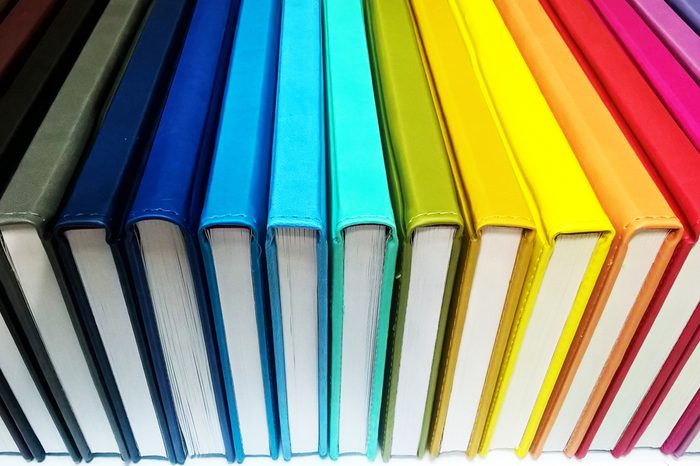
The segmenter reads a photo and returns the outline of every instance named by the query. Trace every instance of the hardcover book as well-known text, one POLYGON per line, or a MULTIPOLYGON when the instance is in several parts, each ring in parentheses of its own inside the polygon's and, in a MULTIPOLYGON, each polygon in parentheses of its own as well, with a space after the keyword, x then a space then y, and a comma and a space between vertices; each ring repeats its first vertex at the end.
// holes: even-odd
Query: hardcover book
POLYGON ((487 0, 468 1, 450 0, 462 26, 463 40, 479 64, 482 80, 512 148, 511 163, 517 171, 538 226, 534 249, 516 314, 479 451, 483 455, 491 449, 514 449, 519 456, 524 456, 529 448, 610 247, 614 231, 566 138, 494 4, 487 0))

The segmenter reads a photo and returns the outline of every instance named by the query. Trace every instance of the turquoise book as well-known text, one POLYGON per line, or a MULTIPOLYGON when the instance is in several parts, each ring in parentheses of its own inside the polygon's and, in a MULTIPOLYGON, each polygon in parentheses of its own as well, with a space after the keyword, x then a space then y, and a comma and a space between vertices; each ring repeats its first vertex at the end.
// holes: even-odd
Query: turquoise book
POLYGON ((371 459, 376 456, 392 293, 398 246, 397 234, 388 185, 372 81, 362 5, 361 1, 327 0, 324 4, 324 44, 327 114, 329 210, 330 261, 331 382, 329 436, 329 455, 334 459, 343 454, 365 454, 371 459))

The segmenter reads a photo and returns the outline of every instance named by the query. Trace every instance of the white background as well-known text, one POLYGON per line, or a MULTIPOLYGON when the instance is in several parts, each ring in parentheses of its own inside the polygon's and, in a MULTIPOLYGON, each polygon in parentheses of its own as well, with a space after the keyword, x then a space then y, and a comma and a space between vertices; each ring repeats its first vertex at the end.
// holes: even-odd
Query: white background
MULTIPOLYGON (((657 451, 648 449, 637 449, 623 459, 615 459, 608 453, 590 452, 584 460, 568 459, 563 454, 545 453, 536 461, 530 458, 520 460, 512 452, 498 451, 490 453, 487 458, 479 458, 473 461, 467 461, 464 456, 457 454, 442 456, 436 459, 426 456, 421 460, 404 458, 392 459, 391 464, 398 466, 428 465, 443 466, 454 466, 468 464, 483 466, 506 466, 511 465, 526 466, 562 464, 580 465, 631 466, 700 465, 700 454, 687 455, 679 459, 661 454, 657 451)), ((247 466, 321 466, 380 465, 384 464, 379 455, 373 463, 360 456, 342 456, 337 462, 312 456, 294 458, 288 463, 280 459, 274 462, 268 458, 246 458, 242 465, 247 466)), ((228 464, 223 458, 207 458, 205 459, 191 459, 186 462, 186 466, 224 466, 228 464)), ((42 466, 71 466, 75 464, 67 457, 47 457, 42 466)), ((96 458, 88 464, 92 466, 122 466, 126 464, 116 458, 96 458)), ((13 466, 29 464, 19 457, 0 456, 0 466, 13 466)), ((136 464, 140 466, 167 466, 169 462, 152 460, 143 460, 136 464)))

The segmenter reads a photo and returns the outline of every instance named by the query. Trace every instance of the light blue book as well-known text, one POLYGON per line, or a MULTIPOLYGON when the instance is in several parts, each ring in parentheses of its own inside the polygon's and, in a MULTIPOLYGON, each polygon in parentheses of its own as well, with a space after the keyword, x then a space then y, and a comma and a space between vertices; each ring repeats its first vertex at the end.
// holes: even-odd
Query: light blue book
POLYGON ((245 456, 278 456, 278 415, 273 379, 271 328, 264 255, 273 124, 275 104, 280 20, 280 0, 243 0, 240 9, 206 198, 199 227, 199 238, 204 260, 229 411, 236 459, 241 462, 245 456))
POLYGON ((312 454, 326 455, 328 434, 328 355, 326 205, 326 185, 321 0, 285 0, 282 4, 282 20, 279 57, 277 95, 267 228, 266 253, 271 304, 282 452, 286 460, 293 455, 312 454))

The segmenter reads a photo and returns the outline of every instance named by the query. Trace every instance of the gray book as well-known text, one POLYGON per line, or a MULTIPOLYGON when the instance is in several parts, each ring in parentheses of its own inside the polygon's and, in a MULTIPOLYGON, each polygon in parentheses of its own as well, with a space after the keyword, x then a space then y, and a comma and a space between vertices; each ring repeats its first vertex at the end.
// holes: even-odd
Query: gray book
POLYGON ((21 411, 39 446, 47 454, 67 454, 76 459, 88 460, 97 454, 110 454, 133 460, 138 454, 129 430, 119 421, 124 419, 107 386, 109 379, 100 370, 82 319, 77 313, 59 266, 50 233, 53 220, 90 140, 149 4, 149 0, 111 0, 100 16, 22 158, 0 201, 0 280, 7 293, 7 303, 0 302, 0 333, 13 336, 0 339, 0 367, 21 411))

